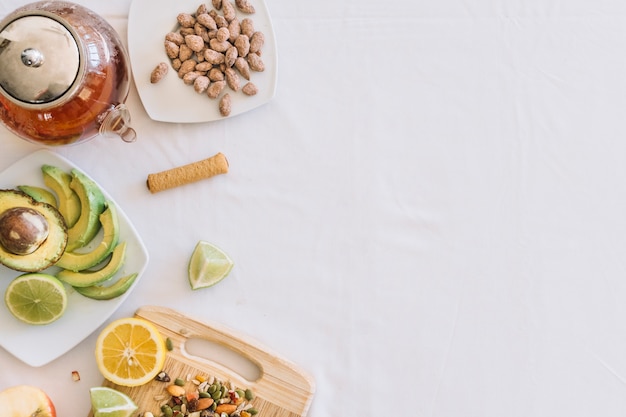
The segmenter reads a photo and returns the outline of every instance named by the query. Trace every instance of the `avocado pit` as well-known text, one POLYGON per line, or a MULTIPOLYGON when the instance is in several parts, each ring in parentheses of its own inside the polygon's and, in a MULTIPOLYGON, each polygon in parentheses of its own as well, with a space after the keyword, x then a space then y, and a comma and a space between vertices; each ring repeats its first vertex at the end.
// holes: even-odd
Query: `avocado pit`
POLYGON ((4 248, 7 251, 17 255, 27 255, 33 253, 44 243, 48 236, 49 232, 49 226, 45 217, 36 210, 28 207, 15 207, 5 210, 0 216, 0 243, 4 248))

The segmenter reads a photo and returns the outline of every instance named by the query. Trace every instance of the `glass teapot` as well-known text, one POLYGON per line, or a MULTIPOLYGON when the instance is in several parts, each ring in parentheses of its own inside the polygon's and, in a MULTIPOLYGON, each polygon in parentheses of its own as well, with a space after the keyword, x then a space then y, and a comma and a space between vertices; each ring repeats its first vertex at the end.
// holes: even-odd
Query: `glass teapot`
POLYGON ((136 133, 130 126, 130 115, 124 104, 129 91, 131 70, 128 55, 116 32, 104 19, 85 7, 67 1, 41 1, 20 7, 0 22, 0 120, 11 131, 27 141, 48 146, 56 146, 80 143, 98 136, 117 136, 130 143, 136 139, 136 133))

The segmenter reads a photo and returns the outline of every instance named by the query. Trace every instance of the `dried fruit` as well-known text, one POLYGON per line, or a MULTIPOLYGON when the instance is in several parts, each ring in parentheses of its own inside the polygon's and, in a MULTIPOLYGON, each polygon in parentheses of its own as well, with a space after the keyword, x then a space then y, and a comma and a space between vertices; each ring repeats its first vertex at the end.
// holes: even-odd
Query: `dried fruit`
POLYGON ((236 411, 237 407, 235 404, 231 404, 225 403, 217 406, 215 411, 218 415, 222 413, 225 413, 229 415, 234 412, 236 411))
POLYGON ((227 415, 231 417, 250 417, 259 413, 253 403, 255 397, 251 390, 239 388, 229 381, 221 381, 213 376, 207 377, 199 375, 192 379, 189 374, 185 380, 178 378, 184 386, 187 380, 192 382, 194 388, 190 389, 174 384, 166 386, 164 395, 154 395, 154 401, 158 404, 154 410, 146 411, 138 415, 145 416, 149 413, 163 417, 218 417, 227 415))
MULTIPOLYGON (((170 380, 171 380, 169 376, 165 371, 161 371, 156 375, 155 380, 162 382, 170 382, 170 380)), ((166 347, 167 349, 167 344, 166 347)))

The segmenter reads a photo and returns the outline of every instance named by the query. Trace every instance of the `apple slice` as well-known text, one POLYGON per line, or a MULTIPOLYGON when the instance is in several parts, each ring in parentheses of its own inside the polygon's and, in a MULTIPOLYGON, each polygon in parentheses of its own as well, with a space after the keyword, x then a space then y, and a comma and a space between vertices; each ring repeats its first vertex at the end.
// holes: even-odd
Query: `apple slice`
POLYGON ((0 392, 0 405, 3 417, 56 417, 56 410, 51 400, 45 392, 39 388, 27 385, 17 385, 4 390, 0 392))

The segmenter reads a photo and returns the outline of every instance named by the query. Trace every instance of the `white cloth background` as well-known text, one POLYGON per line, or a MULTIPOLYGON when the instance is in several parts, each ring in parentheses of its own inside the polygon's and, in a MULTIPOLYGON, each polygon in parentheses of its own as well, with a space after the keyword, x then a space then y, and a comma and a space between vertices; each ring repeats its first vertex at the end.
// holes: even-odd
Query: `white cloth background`
MULTIPOLYGON (((622 416, 626 411, 626 46, 626 2, 612 0, 440 1, 311 1, 267 0, 277 37, 279 73, 277 95, 270 103, 244 115, 212 123, 181 125, 150 121, 134 89, 127 102, 139 137, 134 145, 100 138, 79 146, 54 149, 86 170, 119 202, 142 236, 150 254, 150 264, 141 282, 112 318, 130 316, 141 304, 165 305, 199 318, 215 320, 253 337, 309 371, 318 382, 310 417, 406 415, 437 417, 622 416), (186 279, 186 261, 199 239, 215 242, 234 258, 236 265, 228 279, 208 291, 190 292, 186 279), (222 151, 230 161, 229 174, 151 196, 145 186, 146 175, 210 156, 222 151)), ((66 355, 41 368, 30 368, 0 349, 0 389, 19 383, 36 384, 49 392, 62 416, 87 416, 89 409, 88 388, 102 382, 92 355, 97 331, 66 355), (71 381, 71 370, 79 370, 81 382, 71 381)), ((79 0, 106 18, 125 39, 130 0, 79 0)), ((39 148, 1 129, 0 170, 39 148)), ((0 0, 2 17, 24 3, 17 0, 0 0)))

